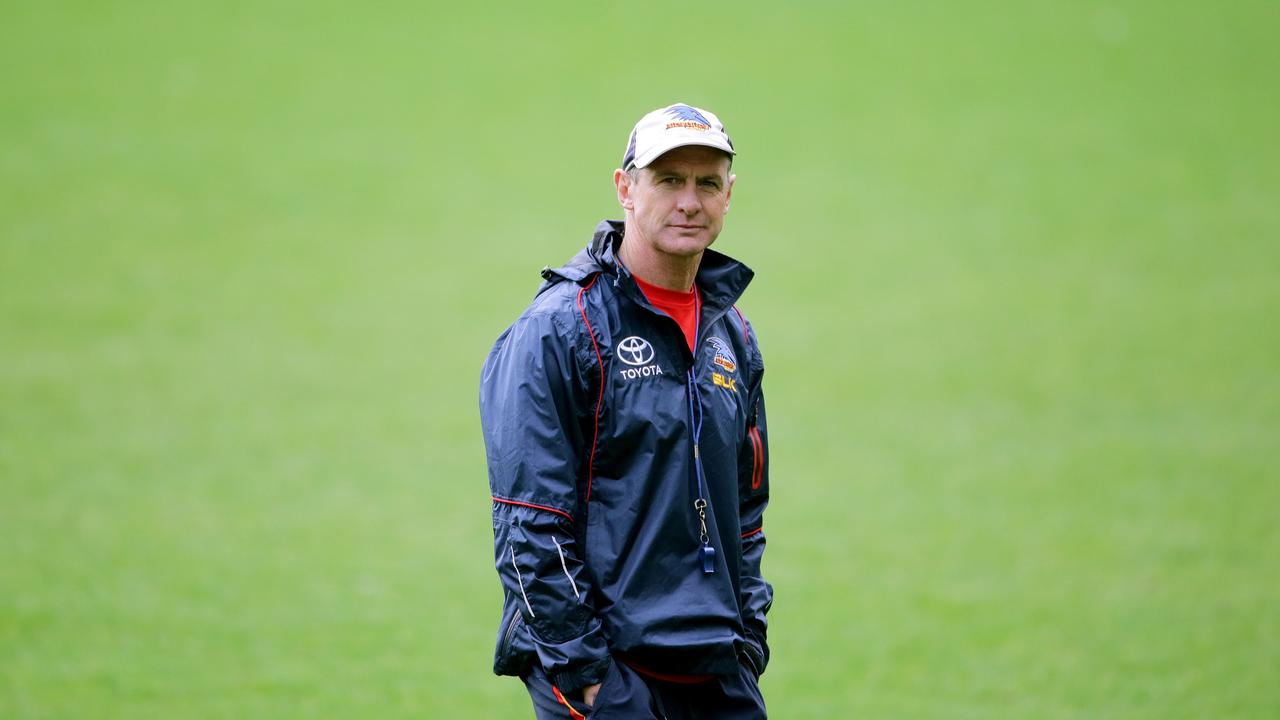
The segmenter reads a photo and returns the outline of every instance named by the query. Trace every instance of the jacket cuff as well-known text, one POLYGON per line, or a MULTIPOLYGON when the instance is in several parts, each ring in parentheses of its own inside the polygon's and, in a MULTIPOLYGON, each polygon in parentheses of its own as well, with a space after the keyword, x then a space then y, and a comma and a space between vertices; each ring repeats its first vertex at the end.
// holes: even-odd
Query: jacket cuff
POLYGON ((612 657, 606 656, 605 658, 592 662, 575 669, 554 674, 550 676, 552 684, 562 692, 571 692, 595 684, 602 683, 604 678, 613 662, 612 657))

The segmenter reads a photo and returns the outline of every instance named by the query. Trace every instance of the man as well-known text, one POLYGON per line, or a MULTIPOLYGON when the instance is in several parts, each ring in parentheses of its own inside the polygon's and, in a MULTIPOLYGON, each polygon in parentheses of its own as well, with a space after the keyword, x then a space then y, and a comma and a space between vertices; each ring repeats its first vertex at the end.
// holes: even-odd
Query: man
POLYGON ((735 150, 716 115, 679 103, 651 112, 636 124, 614 181, 625 220, 601 222, 588 247, 559 269, 543 269, 544 282, 531 305, 495 343, 482 372, 480 403, 492 494, 496 566, 506 594, 493 670, 524 679, 538 718, 765 718, 765 708, 756 681, 767 663, 766 620, 773 589, 761 576, 762 516, 768 498, 767 431, 761 385, 763 364, 754 331, 734 304, 754 274, 745 266, 708 248, 720 233, 735 178, 730 171, 735 150))

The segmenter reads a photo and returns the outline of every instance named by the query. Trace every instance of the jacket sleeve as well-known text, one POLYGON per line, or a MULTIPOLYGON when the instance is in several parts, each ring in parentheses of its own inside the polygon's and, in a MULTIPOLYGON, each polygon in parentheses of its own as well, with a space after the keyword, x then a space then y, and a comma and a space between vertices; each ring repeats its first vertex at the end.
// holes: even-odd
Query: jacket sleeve
POLYGON ((748 400, 748 418, 746 430, 739 452, 739 491, 742 544, 741 594, 740 601, 747 643, 747 653, 758 675, 763 673, 769 658, 766 616, 772 604, 773 588, 762 576, 761 565, 766 543, 763 525, 763 515, 769 499, 768 430, 761 380, 764 370, 763 361, 753 335, 748 328, 751 355, 752 375, 748 400))
POLYGON ((579 350, 578 331, 557 314, 525 315, 496 342, 482 373, 480 403, 492 497, 495 563, 504 588, 516 601, 543 668, 557 688, 567 692, 602 681, 611 661, 601 623, 591 604, 592 592, 578 544, 583 517, 578 479, 583 476, 590 449, 598 391, 587 379, 587 360, 579 350))

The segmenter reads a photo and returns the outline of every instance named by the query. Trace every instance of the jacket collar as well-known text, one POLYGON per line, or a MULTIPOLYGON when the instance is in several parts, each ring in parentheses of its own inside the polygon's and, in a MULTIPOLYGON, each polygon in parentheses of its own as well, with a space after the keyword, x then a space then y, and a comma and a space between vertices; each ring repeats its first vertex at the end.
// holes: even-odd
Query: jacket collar
MULTIPOLYGON (((626 267, 616 255, 624 234, 624 222, 615 220, 604 220, 597 226, 589 244, 561 267, 554 269, 547 267, 542 270, 543 284, 539 289, 538 295, 559 281, 568 280, 581 285, 588 284, 592 276, 598 273, 606 274, 634 300, 647 307, 653 308, 639 290, 626 267)), ((726 311, 737 301, 753 278, 754 272, 743 263, 709 248, 704 253, 694 282, 701 292, 704 310, 718 315, 726 311)))

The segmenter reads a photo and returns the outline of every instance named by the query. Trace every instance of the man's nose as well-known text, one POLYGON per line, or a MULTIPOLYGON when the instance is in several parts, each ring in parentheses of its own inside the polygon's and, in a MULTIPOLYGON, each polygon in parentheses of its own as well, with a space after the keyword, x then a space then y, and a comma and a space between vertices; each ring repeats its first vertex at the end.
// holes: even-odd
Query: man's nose
POLYGON ((682 188, 677 198, 677 206, 679 210, 688 215, 693 215, 700 211, 701 207, 700 199, 698 196, 696 185, 691 183, 682 188))

